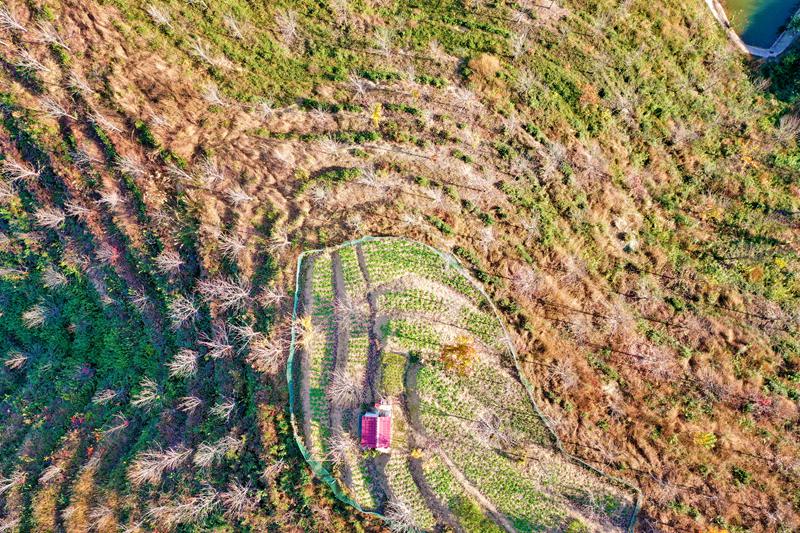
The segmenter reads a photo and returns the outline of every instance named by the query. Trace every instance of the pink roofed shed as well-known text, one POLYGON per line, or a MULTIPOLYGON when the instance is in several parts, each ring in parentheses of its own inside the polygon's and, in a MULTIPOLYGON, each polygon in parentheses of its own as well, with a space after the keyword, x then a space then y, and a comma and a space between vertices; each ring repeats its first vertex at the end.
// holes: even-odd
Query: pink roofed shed
POLYGON ((375 449, 382 452, 389 452, 391 448, 391 435, 392 429, 391 406, 376 405, 377 412, 368 412, 361 416, 361 447, 367 449, 375 449))

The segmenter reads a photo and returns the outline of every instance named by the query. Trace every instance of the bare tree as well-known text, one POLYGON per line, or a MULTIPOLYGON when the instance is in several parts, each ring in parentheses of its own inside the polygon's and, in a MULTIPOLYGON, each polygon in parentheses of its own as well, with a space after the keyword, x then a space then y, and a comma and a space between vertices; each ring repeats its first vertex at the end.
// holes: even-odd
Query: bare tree
POLYGON ((333 375, 328 391, 329 397, 334 406, 342 408, 351 408, 357 406, 362 400, 363 396, 363 392, 359 382, 347 369, 338 369, 333 375))
POLYGON ((15 63, 18 67, 32 71, 43 72, 48 72, 51 70, 41 62, 27 49, 22 49, 19 53, 19 60, 15 63))
POLYGON ((18 370, 22 368, 26 363, 28 359, 28 356, 22 352, 15 350, 13 350, 8 353, 8 357, 4 362, 4 366, 10 370, 18 370))
POLYGON ((525 32, 512 32, 510 39, 510 49, 512 57, 516 62, 527 50, 528 44, 527 29, 525 32))
POLYGON ((9 516, 4 518, 0 519, 0 533, 4 533, 18 530, 21 520, 19 516, 9 516))
POLYGON ((6 478, 0 478, 0 495, 1 495, 16 487, 20 486, 24 484, 27 476, 25 472, 20 470, 16 470, 10 477, 6 478))
POLYGON ((225 195, 233 205, 238 207, 239 205, 250 202, 256 199, 249 195, 238 185, 233 185, 235 186, 229 188, 225 191, 225 195))
POLYGON ((550 365, 549 371, 551 383, 562 390, 568 390, 574 387, 578 384, 578 376, 571 361, 562 356, 554 363, 550 365))
POLYGON ((147 13, 156 25, 165 27, 171 29, 171 18, 169 13, 158 7, 153 4, 149 4, 146 8, 147 13))
POLYGON ((228 420, 236 407, 236 403, 231 399, 226 399, 221 402, 217 403, 210 409, 210 413, 224 420, 228 420))
POLYGON ((275 286, 268 286, 262 290, 258 297, 258 301, 261 305, 268 306, 279 306, 287 297, 285 293, 275 286))
POLYGON ((231 519, 240 519, 253 512, 258 508, 258 496, 254 494, 249 485, 242 485, 237 479, 228 484, 226 491, 220 494, 220 499, 223 505, 226 509, 225 516, 231 519))
POLYGON ((175 251, 163 250, 154 260, 157 268, 163 273, 173 275, 178 274, 184 263, 179 253, 175 251))
POLYGON ((201 443, 198 447, 193 459, 194 464, 202 468, 207 468, 213 465, 213 463, 226 454, 230 452, 238 450, 241 446, 242 442, 230 436, 226 436, 212 443, 201 443))
POLYGON ((111 425, 102 430, 102 438, 105 439, 110 437, 118 433, 128 427, 130 423, 128 419, 120 413, 118 413, 113 417, 111 425))
POLYGON ((14 159, 15 158, 9 156, 4 159, 2 163, 2 171, 12 182, 21 181, 26 181, 38 178, 40 173, 40 171, 14 159))
POLYGON ((240 351, 255 342, 258 342, 262 334, 256 331, 252 324, 245 323, 240 325, 231 325, 230 329, 236 342, 242 347, 240 351))
POLYGON ((114 164, 116 169, 121 173, 130 175, 132 177, 140 177, 145 176, 147 172, 140 161, 130 156, 118 156, 114 164))
POLYGON ((180 398, 178 404, 178 409, 184 412, 188 413, 192 412, 203 403, 201 399, 195 396, 186 396, 180 398))
POLYGON ((69 201, 65 203, 65 211, 68 216, 71 216, 76 218, 83 219, 87 218, 91 211, 87 208, 73 201, 69 201))
POLYGON ((349 84, 356 97, 361 98, 365 97, 368 91, 377 88, 374 82, 367 80, 361 77, 355 72, 351 72, 349 76, 349 84))
POLYGON ((383 55, 388 57, 392 51, 391 38, 391 33, 388 27, 383 26, 376 29, 374 33, 374 40, 377 50, 383 55))
POLYGON ((274 112, 273 105, 273 101, 266 99, 262 99, 253 104, 252 109, 261 120, 266 120, 272 116, 274 112))
POLYGON ((42 273, 41 278, 44 286, 50 289, 54 289, 66 286, 69 281, 65 274, 55 269, 52 265, 48 265, 42 273))
POLYGON ((71 51, 69 47, 54 27, 49 21, 41 21, 37 23, 37 27, 40 41, 51 45, 60 47, 68 51, 71 51))
POLYGON ((329 0, 328 5, 332 13, 336 18, 339 23, 345 22, 349 16, 350 12, 347 0, 329 0))
POLYGON ((121 133, 122 129, 115 123, 102 114, 98 111, 94 110, 90 116, 89 115, 89 120, 93 123, 98 127, 108 132, 117 133, 121 133))
POLYGON ((179 329, 188 323, 193 323, 200 310, 195 301, 182 295, 179 295, 169 303, 169 316, 174 330, 179 329))
POLYGON ((228 329, 224 323, 216 323, 213 329, 213 334, 210 336, 204 333, 202 334, 201 338, 197 343, 207 348, 207 356, 213 359, 227 358, 233 355, 234 351, 234 347, 230 340, 228 329))
POLYGON ((212 513, 218 504, 218 492, 212 487, 207 485, 199 494, 180 499, 178 502, 170 501, 162 505, 152 505, 146 514, 148 519, 168 529, 173 529, 181 524, 199 522, 212 513))
POLYGON ((209 65, 223 70, 227 70, 231 69, 233 65, 231 63, 226 57, 219 55, 214 55, 208 45, 199 38, 195 37, 192 43, 191 52, 197 59, 209 65))
POLYGON ((107 243, 101 243, 101 245, 95 250, 95 254, 98 260, 105 263, 112 263, 117 260, 118 255, 118 251, 114 247, 107 243))
POLYGON ((284 344, 279 338, 269 338, 271 339, 262 338, 253 343, 250 348, 250 351, 247 357, 247 361, 255 369, 260 372, 269 373, 275 372, 281 365, 285 357, 286 352, 284 344))
POLYGON ((778 130, 781 138, 787 141, 790 141, 800 136, 800 114, 788 114, 781 117, 778 130))
POLYGON ((272 253, 279 253, 285 249, 291 247, 291 242, 287 231, 285 228, 281 228, 275 231, 274 231, 270 238, 270 243, 269 248, 272 253))
POLYGON ((89 517, 93 527, 97 531, 109 531, 113 529, 115 519, 114 512, 109 506, 100 504, 89 513, 89 517))
POLYGON ((388 503, 385 516, 391 530, 395 533, 417 533, 421 530, 417 526, 413 511, 407 504, 398 500, 394 500, 388 503))
POLYGON ((230 36, 236 39, 240 40, 244 40, 244 33, 240 24, 236 18, 232 14, 228 14, 223 17, 223 22, 230 36))
POLYGON ((199 165, 202 183, 206 188, 210 188, 219 183, 225 181, 226 177, 224 170, 214 161, 208 157, 204 157, 201 161, 199 165))
POLYGON ((349 456, 356 456, 359 452, 358 447, 353 438, 349 436, 345 431, 338 430, 333 437, 328 440, 328 451, 325 457, 325 460, 335 465, 340 466, 347 463, 349 456))
POLYGON ((273 463, 266 467, 261 477, 267 484, 272 484, 278 478, 276 477, 289 468, 285 461, 281 459, 276 459, 273 463))
POLYGON ((187 461, 192 454, 192 450, 183 446, 179 446, 165 451, 160 449, 144 452, 140 452, 131 464, 128 470, 128 479, 135 485, 140 485, 146 482, 154 484, 158 483, 165 472, 174 470, 187 461))
POLYGON ((181 378, 191 376, 195 374, 197 370, 198 355, 197 352, 187 348, 180 349, 168 364, 169 372, 171 377, 181 378))
POLYGON ((55 119, 66 118, 77 120, 75 116, 71 114, 60 104, 48 96, 41 99, 41 105, 44 112, 55 119))
POLYGON ((53 480, 57 477, 62 473, 62 468, 56 465, 50 465, 42 471, 38 480, 39 485, 44 485, 53 480))
POLYGON ((3 6, 0 9, 0 28, 13 32, 23 33, 27 32, 27 28, 22 24, 16 16, 11 13, 7 7, 3 6))
POLYGON ((513 274, 512 283, 514 287, 519 293, 521 295, 528 298, 534 299, 541 295, 542 291, 543 282, 540 276, 530 267, 522 267, 513 274))
POLYGON ((118 395, 117 391, 110 389, 104 389, 96 392, 92 399, 92 403, 96 405, 103 405, 115 399, 118 395))
POLYGON ((211 106, 225 107, 229 104, 225 100, 221 94, 217 85, 213 83, 209 83, 205 88, 203 92, 203 99, 211 106))
POLYGON ((373 164, 369 166, 360 169, 360 175, 356 182, 362 185, 374 188, 381 192, 385 192, 388 187, 387 183, 381 181, 378 171, 375 168, 373 164))
POLYGON ((428 49, 428 53, 431 59, 435 61, 440 63, 444 61, 448 54, 438 40, 433 39, 429 42, 428 49))
POLYGON ((70 72, 70 76, 68 82, 68 86, 73 90, 82 94, 86 95, 91 94, 94 92, 86 79, 79 73, 74 70, 70 72))
POLYGON ((223 256, 232 261, 237 261, 246 249, 246 244, 244 240, 237 235, 230 233, 232 234, 222 234, 219 238, 219 248, 223 256))
POLYGON ((22 319, 26 327, 31 328, 42 326, 48 318, 50 311, 47 306, 42 303, 38 303, 30 308, 22 314, 22 319))
POLYGON ((251 287, 248 281, 242 278, 235 279, 223 278, 200 281, 198 288, 200 293, 208 303, 216 303, 218 309, 222 312, 243 308, 250 300, 251 287))
POLYGON ((174 180, 179 183, 190 185, 197 183, 197 179, 191 174, 185 170, 173 163, 171 163, 167 168, 167 174, 174 180))
POLYGON ((0 202, 7 202, 17 196, 12 184, 4 180, 0 180, 0 202))
POLYGON ((275 21, 284 44, 289 48, 291 48, 295 42, 298 36, 298 27, 297 16, 295 12, 291 10, 283 10, 275 16, 275 21))
POLYGON ((153 405, 160 397, 158 390, 158 384, 149 377, 144 377, 140 383, 140 391, 135 395, 131 401, 131 405, 138 408, 150 409, 153 405))
POLYGON ((56 229, 64 223, 66 216, 64 212, 56 208, 41 208, 34 212, 34 217, 37 223, 41 226, 50 229, 56 229))

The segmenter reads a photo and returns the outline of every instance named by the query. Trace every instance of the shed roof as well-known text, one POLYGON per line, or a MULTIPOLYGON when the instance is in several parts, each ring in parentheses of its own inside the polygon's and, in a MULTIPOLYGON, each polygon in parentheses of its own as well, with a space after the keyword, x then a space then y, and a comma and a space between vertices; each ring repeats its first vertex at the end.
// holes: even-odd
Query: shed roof
POLYGON ((387 449, 391 447, 391 416, 379 416, 375 413, 367 413, 362 416, 361 423, 361 444, 363 448, 374 449, 387 449))

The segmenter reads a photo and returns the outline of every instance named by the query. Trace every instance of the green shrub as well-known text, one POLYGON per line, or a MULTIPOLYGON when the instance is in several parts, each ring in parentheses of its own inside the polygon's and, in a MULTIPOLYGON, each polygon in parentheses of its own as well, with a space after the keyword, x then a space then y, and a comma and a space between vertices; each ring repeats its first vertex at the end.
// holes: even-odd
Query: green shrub
POLYGON ((452 235, 454 232, 451 226, 444 221, 438 217, 434 215, 427 215, 426 218, 428 221, 430 223, 441 232, 446 235, 452 235))
POLYGON ((406 361, 406 357, 401 354, 386 351, 383 355, 381 381, 381 388, 384 394, 391 396, 396 396, 403 392, 404 388, 404 380, 406 361))

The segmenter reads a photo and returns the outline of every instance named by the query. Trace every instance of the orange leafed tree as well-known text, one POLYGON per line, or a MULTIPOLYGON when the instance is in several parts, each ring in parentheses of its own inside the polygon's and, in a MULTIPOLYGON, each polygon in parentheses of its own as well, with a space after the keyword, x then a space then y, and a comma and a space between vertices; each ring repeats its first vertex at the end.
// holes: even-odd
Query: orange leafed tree
POLYGON ((471 369, 473 363, 477 356, 477 352, 471 338, 466 336, 458 336, 453 344, 447 344, 443 345, 440 356, 440 361, 447 371, 451 370, 463 375, 467 374, 471 369))

